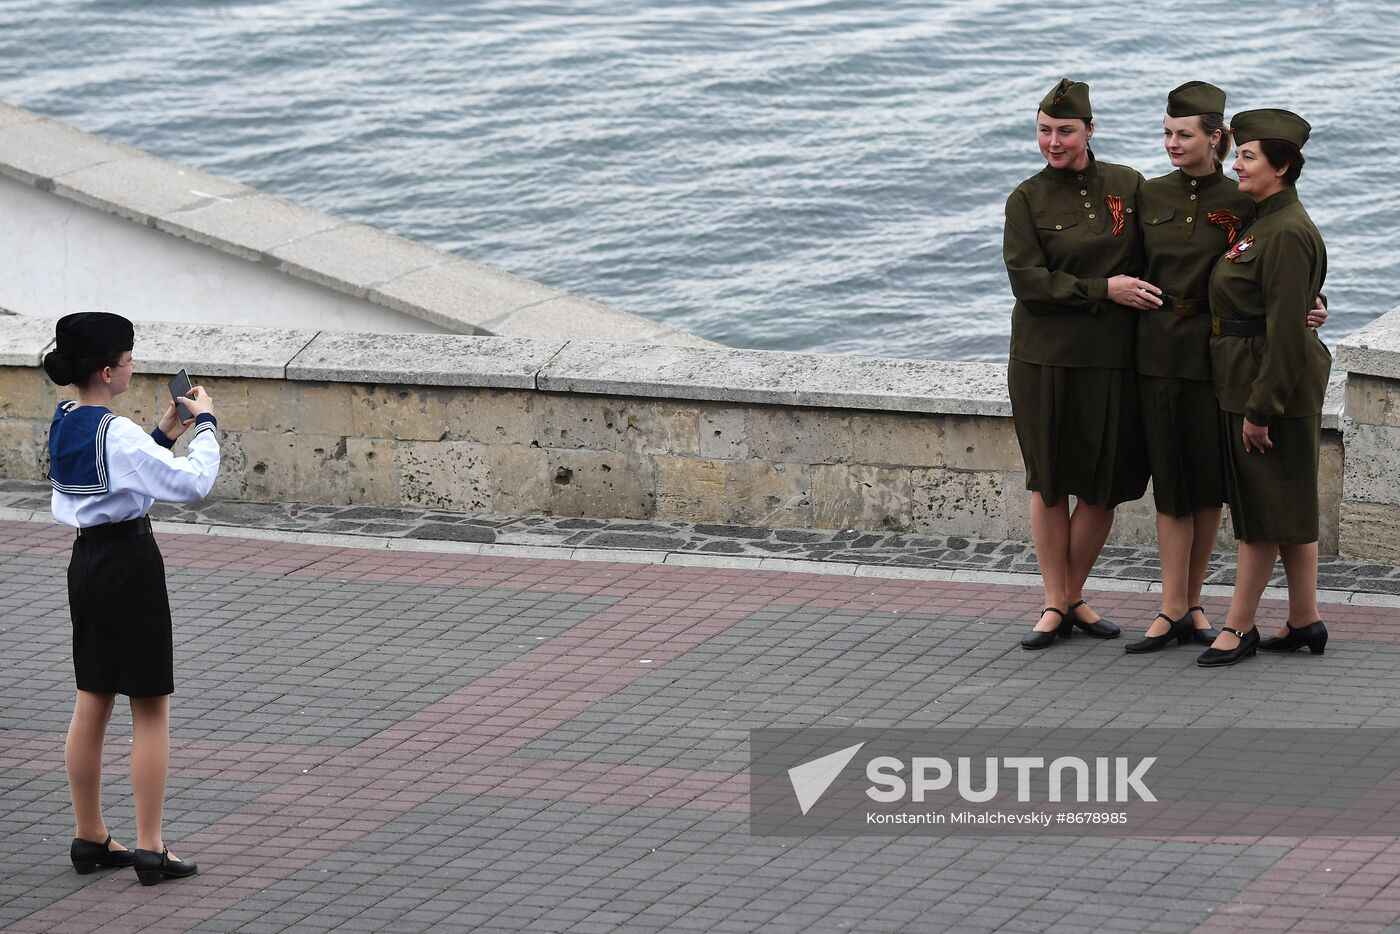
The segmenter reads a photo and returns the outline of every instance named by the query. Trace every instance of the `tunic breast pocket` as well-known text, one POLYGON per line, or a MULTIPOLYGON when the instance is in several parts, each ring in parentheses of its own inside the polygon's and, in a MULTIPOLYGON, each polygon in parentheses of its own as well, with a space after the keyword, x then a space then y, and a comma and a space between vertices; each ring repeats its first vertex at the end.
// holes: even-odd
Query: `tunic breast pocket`
POLYGON ((1171 221, 1175 213, 1174 209, 1168 208, 1162 209, 1146 208, 1140 214, 1140 220, 1143 225, 1149 227, 1156 227, 1171 221))
POLYGON ((1075 226, 1076 220, 1074 213, 1060 213, 1037 215, 1035 221, 1038 228, 1045 231, 1063 231, 1075 226))

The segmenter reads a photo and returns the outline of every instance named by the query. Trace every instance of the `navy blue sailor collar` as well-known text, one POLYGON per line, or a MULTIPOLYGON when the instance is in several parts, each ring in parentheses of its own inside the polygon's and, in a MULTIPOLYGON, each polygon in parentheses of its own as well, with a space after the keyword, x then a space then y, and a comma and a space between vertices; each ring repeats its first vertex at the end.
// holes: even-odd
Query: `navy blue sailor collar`
POLYGON ((54 490, 68 495, 95 495, 108 493, 109 489, 106 455, 106 436, 110 425, 116 416, 108 408, 97 406, 81 406, 72 400, 58 405, 51 423, 48 440, 50 460, 48 477, 54 490))

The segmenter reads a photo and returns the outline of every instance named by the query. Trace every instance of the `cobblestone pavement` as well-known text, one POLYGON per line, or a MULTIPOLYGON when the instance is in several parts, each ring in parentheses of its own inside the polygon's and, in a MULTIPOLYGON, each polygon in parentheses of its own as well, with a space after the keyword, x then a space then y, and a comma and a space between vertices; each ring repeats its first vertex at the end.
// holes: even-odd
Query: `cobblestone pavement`
MULTIPOLYGON (((416 540, 639 551, 747 559, 780 559, 865 565, 873 568, 967 570, 1038 574, 1033 548, 1025 543, 887 532, 810 530, 614 519, 481 516, 429 509, 243 502, 211 499, 193 506, 157 505, 151 517, 167 521, 271 530, 358 535, 416 540)), ((1319 589, 1400 596, 1400 567, 1324 556, 1319 565, 1319 589)), ((1095 568, 1096 577, 1124 580, 1160 581, 1160 572, 1155 548, 1107 547, 1095 568)), ((48 513, 48 485, 29 481, 0 480, 0 507, 48 513)), ((1234 554, 1215 554, 1206 584, 1228 586, 1234 582, 1234 554)), ((1280 563, 1272 583, 1281 587, 1284 582, 1280 563)))
MULTIPOLYGON (((14 931, 837 931, 1380 931, 1400 920, 1400 842, 1393 838, 768 838, 747 831, 747 730, 770 726, 1399 726, 1400 608, 1343 604, 1324 607, 1333 638, 1325 656, 1261 657, 1224 672, 1196 669, 1193 649, 1127 657, 1118 643, 1076 638, 1045 652, 1022 652, 1015 641, 1040 606, 1035 588, 1001 583, 866 578, 753 569, 428 553, 159 531, 176 617, 176 674, 166 841, 202 865, 198 876, 145 889, 124 869, 78 877, 66 861, 71 825, 63 767, 64 734, 72 701, 64 572, 72 534, 47 522, 0 521, 0 834, 0 927, 14 931)), ((118 839, 134 843, 127 769, 130 720, 120 703, 106 747, 106 816, 118 839)), ((1094 606, 1136 631, 1156 610, 1150 592, 1095 591, 1094 606)), ((1267 602, 1260 624, 1278 623, 1280 604, 1267 602)))

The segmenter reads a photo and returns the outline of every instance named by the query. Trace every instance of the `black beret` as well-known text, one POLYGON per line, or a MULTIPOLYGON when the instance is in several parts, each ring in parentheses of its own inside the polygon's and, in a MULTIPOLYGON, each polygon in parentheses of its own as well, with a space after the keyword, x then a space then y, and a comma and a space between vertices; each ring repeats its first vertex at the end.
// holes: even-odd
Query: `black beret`
POLYGON ((133 350, 134 344, 134 329, 131 321, 119 315, 105 312, 81 312, 63 316, 56 325, 56 352, 71 361, 79 361, 108 354, 133 350))

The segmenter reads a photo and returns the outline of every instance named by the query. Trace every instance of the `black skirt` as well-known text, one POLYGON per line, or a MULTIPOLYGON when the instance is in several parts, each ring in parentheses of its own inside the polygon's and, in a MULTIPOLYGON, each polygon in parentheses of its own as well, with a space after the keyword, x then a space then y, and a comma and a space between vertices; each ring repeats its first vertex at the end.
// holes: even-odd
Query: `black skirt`
POLYGON ((154 537, 149 531, 132 537, 107 538, 107 534, 129 531, 139 521, 97 527, 96 533, 76 537, 68 570, 68 584, 73 632, 73 661, 78 690, 140 698, 173 694, 173 650, 172 627, 163 561, 154 537))
POLYGON ((1320 513, 1318 487, 1321 427, 1321 415, 1271 419, 1268 429, 1272 448, 1263 453, 1244 451, 1242 433, 1244 415, 1222 412, 1220 418, 1221 443, 1225 452, 1227 493, 1235 537, 1247 543, 1269 543, 1283 545, 1309 544, 1319 540, 1320 513))
POLYGON ((1157 512, 1176 517, 1184 517, 1201 508, 1219 508, 1225 501, 1224 458, 1221 448, 1220 411, 1211 382, 1139 375, 1140 402, 1155 502, 1157 512))
POLYGON ((1025 466, 1027 489, 1041 494, 1046 505, 1054 507, 1062 496, 1072 495, 1089 504, 1110 508, 1144 495, 1149 473, 1139 403, 1136 371, 1129 369, 1061 367, 1028 363, 1012 358, 1008 367, 1008 384, 1014 425, 1025 466))

